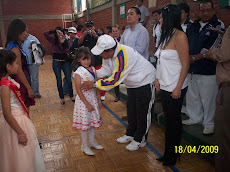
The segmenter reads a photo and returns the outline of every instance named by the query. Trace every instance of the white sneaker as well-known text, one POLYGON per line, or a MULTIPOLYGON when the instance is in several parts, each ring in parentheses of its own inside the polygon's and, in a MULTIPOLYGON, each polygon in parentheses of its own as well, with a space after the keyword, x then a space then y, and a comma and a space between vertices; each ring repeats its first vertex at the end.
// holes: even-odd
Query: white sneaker
POLYGON ((203 134, 208 135, 214 133, 214 127, 205 127, 203 131, 203 134))
POLYGON ((87 155, 93 156, 94 154, 94 152, 89 148, 91 147, 85 146, 87 147, 82 148, 82 152, 86 154, 87 155))
POLYGON ((133 140, 133 138, 134 137, 125 135, 117 139, 117 142, 122 143, 126 143, 133 140))
POLYGON ((104 149, 103 146, 100 145, 94 142, 93 143, 89 143, 89 146, 94 148, 100 150, 104 149))
POLYGON ((101 96, 101 101, 105 101, 105 96, 101 96))
POLYGON ((146 146, 146 142, 141 143, 139 142, 134 141, 136 140, 132 140, 132 141, 128 146, 127 144, 126 149, 130 151, 134 151, 139 149, 139 147, 143 147, 146 146))
POLYGON ((194 122, 189 119, 187 120, 182 120, 182 124, 186 125, 190 125, 197 124, 197 122, 194 122))

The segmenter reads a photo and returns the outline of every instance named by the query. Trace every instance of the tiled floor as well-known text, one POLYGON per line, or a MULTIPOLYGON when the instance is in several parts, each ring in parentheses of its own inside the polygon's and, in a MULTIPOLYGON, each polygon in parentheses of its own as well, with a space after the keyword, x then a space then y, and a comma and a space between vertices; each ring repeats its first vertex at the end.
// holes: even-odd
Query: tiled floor
MULTIPOLYGON (((151 172, 166 171, 173 171, 168 167, 163 167, 160 163, 156 161, 157 155, 147 146, 134 152, 130 152, 125 149, 126 144, 120 144, 116 142, 116 138, 123 135, 125 132, 125 126, 106 109, 102 107, 101 112, 103 119, 102 127, 96 130, 96 141, 104 146, 104 150, 92 150, 95 152, 95 156, 88 156, 83 154, 80 149, 81 143, 80 136, 80 132, 72 129, 72 116, 74 103, 66 96, 66 104, 61 106, 56 85, 56 80, 52 69, 50 56, 46 56, 46 63, 40 67, 40 90, 42 97, 41 99, 36 99, 36 105, 30 109, 32 120, 37 130, 38 139, 42 143, 43 147, 42 151, 46 166, 48 172, 72 172, 76 171, 81 172, 106 171, 110 172, 114 171, 118 172, 123 171, 138 172, 147 171, 151 172)), ((189 172, 197 171, 204 172, 206 171, 210 172, 214 171, 213 165, 202 156, 195 154, 186 154, 181 155, 181 162, 179 162, 174 166, 179 170, 189 172)), ((156 124, 152 123, 149 133, 148 140, 149 146, 155 149, 162 154, 164 147, 164 132, 162 128, 156 124)), ((126 107, 124 103, 120 101, 116 103, 113 102, 114 97, 108 93, 106 93, 106 101, 103 103, 120 118, 126 114, 126 107)))

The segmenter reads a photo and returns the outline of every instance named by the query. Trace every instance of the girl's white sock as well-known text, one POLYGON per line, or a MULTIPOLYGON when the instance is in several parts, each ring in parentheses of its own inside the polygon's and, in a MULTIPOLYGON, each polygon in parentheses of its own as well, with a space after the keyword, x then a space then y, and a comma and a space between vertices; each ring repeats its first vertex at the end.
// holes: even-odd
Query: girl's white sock
POLYGON ((95 141, 95 128, 91 127, 89 131, 89 143, 92 145, 96 144, 95 143, 94 139, 95 141))
POLYGON ((81 130, 81 136, 82 144, 82 148, 88 147, 87 141, 87 137, 88 133, 89 132, 81 130))

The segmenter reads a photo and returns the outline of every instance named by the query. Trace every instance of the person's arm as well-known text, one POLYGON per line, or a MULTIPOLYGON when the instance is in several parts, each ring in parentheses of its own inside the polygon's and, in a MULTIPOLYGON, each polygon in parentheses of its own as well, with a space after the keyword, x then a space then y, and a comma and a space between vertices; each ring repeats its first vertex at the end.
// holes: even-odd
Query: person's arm
POLYGON ((83 35, 79 38, 78 43, 79 47, 80 46, 83 44, 84 40, 88 33, 87 34, 87 30, 86 29, 83 33, 83 35))
POLYGON ((135 49, 139 54, 143 55, 146 49, 147 46, 148 48, 149 44, 149 34, 146 29, 144 32, 140 32, 140 34, 137 40, 136 39, 135 49))
POLYGON ((95 71, 97 72, 97 78, 100 79, 98 78, 103 78, 107 76, 111 76, 112 75, 112 71, 108 63, 108 60, 106 60, 102 59, 102 66, 99 70, 95 71))
POLYGON ((6 86, 2 86, 1 89, 1 98, 3 113, 3 115, 6 121, 13 130, 20 136, 24 135, 23 137, 19 138, 18 137, 19 144, 21 144, 25 146, 27 145, 27 138, 24 132, 15 119, 11 113, 10 96, 10 88, 6 86))
POLYGON ((188 41, 186 35, 182 32, 178 33, 178 34, 175 39, 175 43, 176 49, 179 55, 179 56, 182 66, 180 74, 179 80, 176 87, 173 91, 171 95, 174 99, 180 98, 181 94, 181 89, 185 79, 188 73, 189 68, 190 64, 189 59, 189 50, 188 41))
POLYGON ((83 94, 81 90, 81 79, 80 75, 76 74, 75 74, 74 78, 76 90, 78 95, 85 105, 90 112, 94 111, 94 107, 87 101, 83 94))
POLYGON ((124 37, 125 39, 126 29, 123 33, 119 42, 120 44, 124 44, 124 37))
POLYGON ((93 88, 93 86, 100 89, 101 90, 109 90, 117 86, 124 81, 132 69, 132 68, 135 63, 129 61, 129 65, 128 63, 127 65, 128 61, 126 53, 123 52, 123 46, 119 51, 116 58, 116 67, 111 76, 107 79, 99 79, 96 83, 95 81, 95 86, 93 82, 89 81, 87 81, 82 84, 82 88, 86 90, 93 88))
POLYGON ((126 54, 126 53, 123 52, 123 46, 119 51, 116 58, 116 67, 114 71, 113 71, 111 76, 107 79, 100 79, 95 83, 96 87, 100 89, 101 90, 109 90, 117 86, 121 83, 123 82, 130 72, 131 71, 134 64, 133 61, 129 61, 129 65, 128 62, 128 58, 126 54))
POLYGON ((213 50, 209 50, 206 54, 206 57, 209 59, 220 62, 222 62, 220 63, 230 61, 230 47, 229 49, 230 41, 230 26, 225 33, 223 39, 221 46, 222 47, 211 49, 213 50))
POLYGON ((24 73, 22 69, 21 58, 21 54, 20 50, 16 47, 15 47, 10 50, 16 54, 16 59, 18 66, 18 70, 17 75, 22 83, 23 83, 27 90, 29 97, 32 98, 34 97, 34 93, 24 73))
POLYGON ((149 16, 146 16, 144 22, 141 24, 143 25, 147 24, 147 22, 149 18, 149 16))
POLYGON ((36 44, 40 44, 40 41, 34 36, 33 35, 34 41, 35 39, 36 44))
MULTIPOLYGON (((100 110, 102 107, 101 96, 100 91, 97 87, 96 89, 96 93, 98 98, 98 103, 100 110)), ((97 72, 95 72, 95 81, 97 81, 97 72)))
POLYGON ((50 42, 52 44, 54 40, 54 38, 50 36, 50 34, 54 34, 56 32, 54 31, 47 31, 43 33, 48 42, 50 42))

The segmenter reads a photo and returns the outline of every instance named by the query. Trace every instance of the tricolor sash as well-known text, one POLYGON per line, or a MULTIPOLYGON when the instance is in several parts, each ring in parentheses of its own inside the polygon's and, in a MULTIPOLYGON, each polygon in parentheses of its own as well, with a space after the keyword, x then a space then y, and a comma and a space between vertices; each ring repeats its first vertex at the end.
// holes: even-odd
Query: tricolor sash
POLYGON ((27 107, 26 107, 21 95, 21 93, 19 89, 13 82, 8 79, 4 77, 3 76, 0 82, 0 86, 4 85, 9 87, 15 94, 23 108, 27 114, 28 118, 30 119, 30 118, 27 107))

